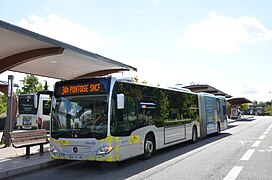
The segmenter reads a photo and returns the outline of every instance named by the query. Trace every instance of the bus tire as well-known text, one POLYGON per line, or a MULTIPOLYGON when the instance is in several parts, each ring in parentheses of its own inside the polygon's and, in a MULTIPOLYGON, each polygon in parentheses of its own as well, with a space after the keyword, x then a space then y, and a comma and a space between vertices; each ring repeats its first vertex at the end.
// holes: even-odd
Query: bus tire
POLYGON ((194 143, 198 142, 197 141, 197 131, 196 126, 193 126, 192 133, 192 138, 191 142, 194 143))
POLYGON ((219 135, 221 131, 220 124, 219 122, 217 125, 217 135, 219 135))
POLYGON ((155 150, 155 141, 153 136, 149 133, 148 133, 145 138, 144 145, 144 152, 143 159, 145 159, 146 160, 151 158, 155 150))

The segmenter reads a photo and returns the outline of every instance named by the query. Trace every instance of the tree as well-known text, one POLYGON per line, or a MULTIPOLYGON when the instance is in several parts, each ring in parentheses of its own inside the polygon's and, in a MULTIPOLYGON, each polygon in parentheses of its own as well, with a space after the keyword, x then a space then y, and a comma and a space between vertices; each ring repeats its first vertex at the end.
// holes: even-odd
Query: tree
POLYGON ((272 115, 272 105, 266 105, 264 108, 264 113, 267 115, 272 115))
MULTIPOLYGON (((132 77, 132 81, 138 83, 140 82, 138 81, 140 81, 138 77, 136 76, 137 77, 132 77)), ((140 83, 143 84, 147 84, 147 82, 148 81, 144 80, 140 83)))
POLYGON ((22 79, 23 85, 21 88, 22 89, 17 89, 16 92, 18 94, 25 94, 32 93, 36 92, 41 91, 43 90, 42 83, 40 83, 38 78, 37 77, 33 75, 27 74, 26 77, 25 76, 23 81, 22 79))
POLYGON ((240 105, 240 110, 243 111, 244 111, 249 108, 248 104, 246 103, 240 105))
POLYGON ((44 91, 49 91, 49 87, 47 81, 45 79, 45 84, 43 88, 44 91))
POLYGON ((258 103, 255 99, 255 101, 253 101, 253 108, 254 108, 258 107, 258 103))
POLYGON ((7 98, 4 94, 0 93, 0 115, 6 112, 7 110, 7 98))

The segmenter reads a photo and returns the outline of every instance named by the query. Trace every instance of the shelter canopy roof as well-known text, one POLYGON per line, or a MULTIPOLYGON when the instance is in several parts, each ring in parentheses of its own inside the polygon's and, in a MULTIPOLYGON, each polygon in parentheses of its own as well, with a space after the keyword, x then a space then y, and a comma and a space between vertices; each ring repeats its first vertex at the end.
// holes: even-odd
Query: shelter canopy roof
POLYGON ((225 96, 227 98, 231 98, 232 96, 221 91, 209 85, 203 84, 196 84, 198 85, 193 85, 182 87, 185 88, 189 89, 193 92, 198 93, 203 92, 212 94, 216 95, 225 96))
POLYGON ((65 80, 78 78, 82 77, 97 76, 105 75, 121 71, 136 71, 137 69, 133 67, 111 59, 109 59, 100 55, 92 53, 76 47, 53 39, 16 26, 10 24, 0 20, 0 73, 1 73, 7 70, 32 74, 48 77, 61 79, 65 80))
POLYGON ((253 103, 251 101, 245 98, 233 98, 226 100, 232 105, 240 105, 246 103, 253 103))

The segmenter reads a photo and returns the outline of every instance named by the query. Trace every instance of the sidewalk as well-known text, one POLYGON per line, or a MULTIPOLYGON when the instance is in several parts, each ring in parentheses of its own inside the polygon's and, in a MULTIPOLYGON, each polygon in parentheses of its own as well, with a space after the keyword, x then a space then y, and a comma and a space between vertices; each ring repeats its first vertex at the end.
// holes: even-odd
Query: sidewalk
POLYGON ((6 178, 9 177, 28 172, 33 171, 50 166, 66 162, 67 161, 62 161, 54 160, 50 159, 49 154, 49 144, 45 145, 44 146, 44 153, 39 153, 39 150, 40 146, 35 146, 31 147, 30 151, 31 155, 27 156, 25 154, 26 148, 16 148, 12 147, 2 148, 0 146, 0 179, 6 178))

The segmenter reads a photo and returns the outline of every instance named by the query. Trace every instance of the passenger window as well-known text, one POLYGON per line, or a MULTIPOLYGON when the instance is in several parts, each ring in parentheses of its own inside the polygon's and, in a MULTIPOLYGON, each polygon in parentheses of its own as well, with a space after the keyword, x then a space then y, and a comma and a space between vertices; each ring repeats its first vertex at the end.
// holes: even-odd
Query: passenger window
POLYGON ((51 107, 51 100, 43 100, 43 115, 50 115, 51 107))

